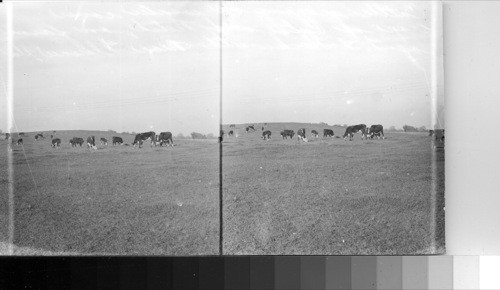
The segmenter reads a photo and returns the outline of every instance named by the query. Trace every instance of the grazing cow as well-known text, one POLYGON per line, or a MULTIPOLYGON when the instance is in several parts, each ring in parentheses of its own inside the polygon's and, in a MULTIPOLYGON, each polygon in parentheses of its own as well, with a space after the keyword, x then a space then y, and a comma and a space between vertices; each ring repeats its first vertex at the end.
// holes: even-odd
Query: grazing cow
POLYGON ((93 148, 91 149, 97 150, 97 148, 95 144, 95 136, 89 136, 87 139, 87 144, 88 148, 93 148))
POLYGON ((121 137, 117 137, 113 136, 112 139, 112 144, 114 145, 118 144, 119 145, 123 144, 123 139, 121 137))
POLYGON ((435 132, 433 131, 435 130, 429 130, 429 135, 427 136, 433 136, 435 132))
POLYGON ((21 138, 17 140, 17 145, 23 145, 23 139, 21 138))
POLYGON ((73 147, 77 147, 75 146, 80 145, 80 148, 84 142, 83 138, 75 137, 74 137, 69 141, 72 146, 73 147))
POLYGON ((271 137, 271 131, 267 130, 263 132, 262 135, 263 139, 265 140, 269 140, 271 137))
POLYGON ((316 130, 313 130, 311 131, 312 137, 318 138, 318 132, 316 130))
POLYGON ((352 126, 348 126, 345 130, 345 132, 343 137, 347 142, 347 137, 349 137, 349 141, 353 141, 352 140, 354 136, 354 133, 356 133, 359 131, 361 131, 361 139, 363 139, 363 137, 366 141, 366 125, 364 124, 360 124, 358 125, 352 126))
POLYGON ((248 133, 251 128, 254 132, 255 130, 254 125, 249 125, 251 126, 247 126, 246 129, 246 133, 248 133))
POLYGON ((172 137, 172 133, 170 132, 161 132, 157 137, 157 142, 158 142, 160 147, 164 144, 166 144, 168 147, 169 143, 172 147, 174 146, 172 137))
POLYGON ((233 130, 231 130, 230 132, 229 130, 228 136, 233 136, 234 134, 233 130))
POLYGON ((106 145, 107 147, 107 139, 105 138, 100 138, 100 141, 101 145, 106 145))
POLYGON ((446 130, 442 129, 435 129, 433 132, 434 137, 435 135, 435 140, 439 140, 440 142, 444 142, 445 135, 444 132, 446 130))
POLYGON ((382 139, 386 139, 385 138, 383 131, 383 126, 381 125, 373 125, 368 129, 367 134, 370 134, 370 138, 373 139, 373 138, 376 134, 377 138, 380 138, 380 134, 382 137, 382 139))
POLYGON ((155 132, 150 131, 150 132, 141 133, 136 135, 132 145, 134 146, 138 144, 140 149, 143 142, 149 139, 151 140, 151 147, 152 147, 157 144, 155 144, 156 137, 154 136, 156 135, 155 132))
POLYGON ((52 139, 52 146, 53 148, 60 147, 61 141, 59 138, 54 138, 56 139, 52 139))
POLYGON ((333 130, 329 129, 324 129, 323 132, 324 132, 323 137, 333 137, 334 135, 334 134, 333 130))
POLYGON ((231 123, 230 128, 235 128, 235 126, 236 125, 232 124, 231 123))
POLYGON ((345 132, 343 136, 344 140, 348 140, 347 139, 348 136, 351 142, 353 139, 353 134, 359 132, 357 131, 361 131, 362 135, 361 139, 366 139, 366 125, 364 124, 358 124, 360 125, 349 126, 347 127, 345 132))
POLYGON ((286 130, 286 129, 280 132, 280 133, 284 140, 285 139, 288 137, 290 137, 291 140, 295 134, 296 133, 292 130, 286 130))
POLYGON ((45 138, 42 133, 37 134, 35 136, 35 140, 37 141, 42 139, 46 139, 45 138))
POLYGON ((305 142, 309 142, 308 141, 306 137, 306 133, 305 128, 300 128, 302 129, 299 129, 297 133, 298 138, 299 142, 301 140, 305 142))
POLYGON ((9 140, 11 137, 10 133, 5 133, 5 140, 9 140))

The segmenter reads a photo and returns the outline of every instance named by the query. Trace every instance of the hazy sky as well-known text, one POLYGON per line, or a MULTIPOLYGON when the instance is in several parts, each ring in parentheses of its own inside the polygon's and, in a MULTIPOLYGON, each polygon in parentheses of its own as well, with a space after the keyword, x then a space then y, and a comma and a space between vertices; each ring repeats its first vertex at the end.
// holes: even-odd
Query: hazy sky
MULTIPOLYGON (((431 127, 431 100, 430 93, 431 77, 431 3, 391 1, 386 3, 377 1, 345 2, 335 1, 331 2, 303 1, 281 2, 230 2, 224 4, 223 44, 223 123, 288 121, 307 122, 326 122, 330 124, 354 124, 359 123, 393 125, 401 127, 405 124, 431 127)), ((442 106, 443 84, 440 80, 440 97, 442 106)), ((442 61, 442 53, 438 61, 442 61)))
MULTIPOLYGON (((193 131, 204 133, 217 133, 219 124, 220 68, 223 74, 223 123, 264 122, 326 122, 330 124, 376 123, 400 127, 404 124, 431 126, 431 9, 430 3, 399 2, 281 2, 224 2, 222 10, 222 68, 220 57, 220 15, 219 2, 194 1, 190 2, 119 2, 105 3, 73 2, 13 3, 14 105, 15 130, 23 131, 89 129, 142 132, 150 130, 189 134, 193 131)), ((5 32, 5 10, 2 6, 0 29, 5 32)), ((442 110, 442 81, 439 81, 440 106, 442 110)), ((0 129, 6 130, 6 118, 1 118, 0 129)), ((0 113, 5 117, 6 109, 2 99, 0 113)), ((1 45, 1 54, 5 57, 5 45, 1 45)), ((2 89, 6 79, 2 69, 2 89)))
POLYGON ((92 129, 142 132, 151 130, 188 134, 193 131, 204 133, 218 133, 220 109, 220 84, 219 3, 213 2, 125 3, 88 3, 48 2, 42 3, 16 3, 13 10, 14 24, 14 112, 16 125, 20 131, 33 131, 55 129, 92 129))

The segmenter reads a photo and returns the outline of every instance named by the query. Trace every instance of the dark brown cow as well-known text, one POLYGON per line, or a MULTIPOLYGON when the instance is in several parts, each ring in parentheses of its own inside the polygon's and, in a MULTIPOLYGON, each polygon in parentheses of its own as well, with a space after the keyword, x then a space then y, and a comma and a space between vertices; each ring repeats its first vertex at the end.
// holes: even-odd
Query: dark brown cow
POLYGON ((330 129, 324 129, 323 132, 323 137, 333 137, 334 135, 334 131, 330 129))
POLYGON ((52 139, 52 145, 51 145, 53 148, 60 147, 61 141, 59 138, 54 138, 56 139, 52 139))
POLYGON ((135 149, 136 144, 137 146, 138 144, 140 149, 142 144, 142 143, 147 140, 150 139, 151 141, 151 147, 156 146, 155 140, 156 142, 156 136, 155 132, 150 131, 150 132, 141 133, 136 135, 132 145, 133 145, 135 149))
POLYGON ((80 145, 80 148, 84 142, 83 138, 75 137, 74 137, 69 141, 72 146, 73 147, 77 147, 75 146, 80 145))
POLYGON ((262 138, 265 140, 269 140, 271 137, 271 131, 267 130, 262 133, 262 138))
POLYGON ((347 140, 347 136, 351 142, 353 139, 353 134, 359 132, 357 131, 361 131, 362 135, 361 138, 364 139, 362 138, 366 139, 366 125, 364 124, 358 124, 360 125, 349 126, 347 127, 345 132, 343 136, 344 140, 347 140))
POLYGON ((291 140, 295 134, 296 133, 292 130, 288 130, 286 129, 280 132, 280 133, 283 138, 284 139, 288 138, 289 136, 291 140))
POLYGON ((119 145, 123 144, 123 139, 120 137, 113 136, 112 139, 112 145, 117 145, 117 144, 119 145))
POLYGON ((161 132, 157 137, 157 142, 158 142, 160 147, 164 144, 168 146, 169 144, 172 148, 174 146, 172 137, 172 133, 170 132, 161 132))
POLYGON ((385 137, 383 131, 383 126, 381 125, 372 125, 368 130, 367 134, 369 134, 371 139, 373 139, 374 136, 377 136, 377 138, 380 138, 381 135, 383 140, 385 137))

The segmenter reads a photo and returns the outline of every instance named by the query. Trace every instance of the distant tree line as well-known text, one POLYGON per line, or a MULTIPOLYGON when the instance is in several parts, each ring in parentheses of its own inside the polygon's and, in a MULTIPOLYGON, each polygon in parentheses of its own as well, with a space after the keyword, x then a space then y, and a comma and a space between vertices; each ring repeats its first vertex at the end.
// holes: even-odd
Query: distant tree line
MULTIPOLYGON (((192 132, 191 134, 191 138, 194 139, 216 139, 216 138, 213 133, 208 133, 210 134, 205 135, 201 133, 196 132, 192 132)), ((177 136, 181 135, 182 137, 182 134, 180 134, 177 136)))
POLYGON ((418 128, 408 125, 405 124, 403 127, 403 131, 406 132, 426 132, 428 131, 426 127, 424 126, 422 126, 418 128))

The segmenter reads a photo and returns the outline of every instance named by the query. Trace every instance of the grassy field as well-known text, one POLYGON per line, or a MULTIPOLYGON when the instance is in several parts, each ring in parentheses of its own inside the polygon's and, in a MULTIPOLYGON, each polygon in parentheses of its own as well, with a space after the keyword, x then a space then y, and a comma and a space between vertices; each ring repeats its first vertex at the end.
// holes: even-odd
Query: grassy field
POLYGON ((336 255, 379 254, 435 254, 444 252, 444 148, 432 149, 432 138, 423 133, 386 133, 386 140, 361 140, 359 132, 353 141, 322 137, 323 129, 329 128, 334 130, 335 135, 343 135, 345 128, 315 124, 276 123, 267 125, 266 129, 272 131, 272 140, 262 141, 262 124, 255 124, 256 132, 245 134, 244 123, 230 129, 228 125, 222 127, 227 132, 234 130, 235 136, 225 138, 223 144, 223 218, 224 254, 283 255, 287 254, 336 255), (282 129, 293 129, 296 133, 299 128, 306 128, 308 143, 298 142, 296 136, 291 140, 283 140, 279 133, 282 129), (315 128, 320 134, 319 139, 310 139, 310 131, 315 128))
MULTIPOLYGON (((56 137, 63 139, 61 148, 55 149, 50 146, 50 138, 40 141, 34 141, 34 132, 23 137, 24 147, 13 145, 14 191, 14 254, 42 255, 61 254, 182 255, 219 254, 219 144, 214 140, 174 140, 176 147, 150 148, 148 140, 141 149, 124 146, 101 146, 95 151, 82 147, 72 148, 68 140, 74 136, 85 138, 94 134, 98 140, 102 136, 110 141, 112 136, 121 136, 130 145, 134 136, 107 132, 77 131, 59 131, 56 137)), ((7 141, 0 141, 1 177, 2 193, 7 187, 7 141)), ((5 248, 8 205, 4 194, 2 198, 2 235, 3 245, 0 249, 5 248)), ((44 136, 50 136, 51 132, 44 132, 44 136)))

